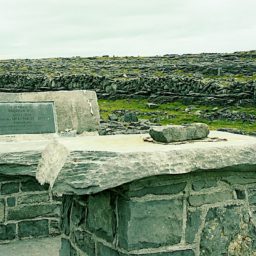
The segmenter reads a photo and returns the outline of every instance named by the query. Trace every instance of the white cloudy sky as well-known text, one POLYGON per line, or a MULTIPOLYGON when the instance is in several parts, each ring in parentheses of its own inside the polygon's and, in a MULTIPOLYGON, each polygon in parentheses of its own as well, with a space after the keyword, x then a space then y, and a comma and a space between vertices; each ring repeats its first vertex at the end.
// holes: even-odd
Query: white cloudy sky
POLYGON ((256 49, 256 0, 0 0, 0 59, 9 58, 29 58, 65 56, 70 56, 121 55, 160 55, 168 53, 227 52, 256 49))

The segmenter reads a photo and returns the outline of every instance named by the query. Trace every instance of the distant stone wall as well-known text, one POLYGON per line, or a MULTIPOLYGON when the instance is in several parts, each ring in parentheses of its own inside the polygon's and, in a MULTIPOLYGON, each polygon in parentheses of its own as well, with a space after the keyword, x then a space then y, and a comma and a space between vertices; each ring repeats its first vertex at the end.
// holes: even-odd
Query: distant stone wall
POLYGON ((41 186, 33 177, 25 176, 8 176, 0 174, 0 244, 8 242, 15 239, 19 239, 39 237, 55 236, 60 234, 59 227, 60 206, 60 202, 53 198, 48 186, 41 186))
POLYGON ((79 255, 98 256, 126 256, 130 255, 151 256, 210 256, 230 255, 237 256, 256 256, 256 174, 255 170, 241 172, 229 170, 221 170, 219 171, 210 171, 191 174, 162 176, 152 177, 133 182, 115 189, 88 196, 77 196, 67 195, 63 197, 61 217, 62 243, 61 256, 79 255))
POLYGON ((226 85, 216 80, 205 80, 197 77, 171 75, 163 77, 145 77, 125 79, 113 79, 103 76, 81 75, 63 75, 50 78, 43 75, 2 74, 0 77, 0 92, 28 92, 43 91, 66 90, 71 90, 86 89, 96 91, 99 98, 119 99, 122 98, 148 98, 149 100, 161 102, 170 102, 176 100, 182 100, 188 103, 195 102, 219 105, 220 104, 232 104, 236 103, 243 104, 256 104, 256 83, 252 81, 244 82, 233 81, 226 85))

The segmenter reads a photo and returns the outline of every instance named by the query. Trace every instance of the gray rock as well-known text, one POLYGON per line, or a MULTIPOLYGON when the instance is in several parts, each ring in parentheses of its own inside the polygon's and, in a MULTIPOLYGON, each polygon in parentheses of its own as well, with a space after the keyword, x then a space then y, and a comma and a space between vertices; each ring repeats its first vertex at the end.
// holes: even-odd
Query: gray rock
POLYGON ((159 104, 153 103, 147 103, 146 106, 150 109, 155 109, 159 107, 159 104))
POLYGON ((118 121, 118 116, 115 114, 110 114, 108 117, 109 120, 112 121, 118 121))
POLYGON ((184 126, 178 125, 174 125, 155 127, 151 128, 149 132, 150 136, 156 141, 165 143, 176 142, 180 141, 193 140, 205 138, 207 137, 209 133, 209 129, 207 125, 202 123, 194 123, 196 124, 192 124, 184 126))
POLYGON ((130 113, 125 113, 125 115, 123 117, 123 121, 126 122, 138 122, 138 118, 136 114, 132 112, 128 112, 130 113))

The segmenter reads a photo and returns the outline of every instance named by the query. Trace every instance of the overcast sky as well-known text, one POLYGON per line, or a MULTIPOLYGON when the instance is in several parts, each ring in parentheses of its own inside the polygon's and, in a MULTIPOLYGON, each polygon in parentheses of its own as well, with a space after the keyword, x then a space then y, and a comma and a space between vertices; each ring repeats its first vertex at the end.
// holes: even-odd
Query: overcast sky
POLYGON ((256 49, 256 0, 0 0, 0 59, 13 58, 30 58, 108 55, 125 56, 161 55, 169 53, 229 52, 256 49))

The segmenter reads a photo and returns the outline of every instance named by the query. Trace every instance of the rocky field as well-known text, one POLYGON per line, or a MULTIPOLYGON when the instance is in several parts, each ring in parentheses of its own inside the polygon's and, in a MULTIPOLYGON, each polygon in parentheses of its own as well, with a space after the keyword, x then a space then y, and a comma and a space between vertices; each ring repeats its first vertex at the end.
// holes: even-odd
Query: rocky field
POLYGON ((0 90, 5 92, 59 90, 88 89, 96 90, 99 98, 109 99, 132 98, 146 98, 151 101, 164 103, 177 100, 181 100, 185 103, 197 102, 209 105, 255 104, 256 91, 255 87, 256 71, 256 51, 240 52, 229 54, 195 54, 155 56, 156 57, 111 57, 107 56, 84 58, 78 57, 70 58, 32 59, 14 60, 4 60, 0 61, 0 90))
POLYGON ((85 89, 95 90, 98 95, 102 118, 101 134, 124 133, 135 133, 147 131, 150 125, 165 124, 181 124, 191 122, 207 122, 212 129, 222 129, 240 133, 248 133, 254 135, 256 131, 256 50, 247 52, 239 52, 228 54, 189 54, 179 55, 169 54, 164 56, 146 57, 112 57, 106 56, 82 58, 83 57, 63 58, 0 60, 0 92, 18 92, 85 89))

